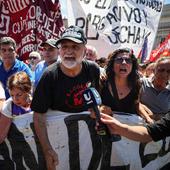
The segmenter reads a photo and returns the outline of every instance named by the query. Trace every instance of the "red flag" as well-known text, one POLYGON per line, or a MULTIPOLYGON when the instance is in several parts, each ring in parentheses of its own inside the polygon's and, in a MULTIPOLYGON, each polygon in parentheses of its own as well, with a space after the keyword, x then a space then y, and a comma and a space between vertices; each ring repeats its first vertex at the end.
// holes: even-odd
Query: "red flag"
POLYGON ((0 6, 0 37, 7 36, 9 36, 15 39, 17 43, 18 47, 18 52, 20 59, 25 60, 27 59, 30 52, 38 49, 39 48, 39 44, 43 41, 50 38, 55 38, 59 37, 64 28, 61 14, 59 0, 55 0, 55 4, 50 0, 45 1, 39 0, 34 1, 30 0, 14 0, 16 1, 7 0, 5 1, 1 1, 0 6))
POLYGON ((165 38, 164 42, 161 43, 156 49, 151 52, 150 61, 151 62, 155 61, 159 58, 163 56, 170 56, 170 34, 165 38))

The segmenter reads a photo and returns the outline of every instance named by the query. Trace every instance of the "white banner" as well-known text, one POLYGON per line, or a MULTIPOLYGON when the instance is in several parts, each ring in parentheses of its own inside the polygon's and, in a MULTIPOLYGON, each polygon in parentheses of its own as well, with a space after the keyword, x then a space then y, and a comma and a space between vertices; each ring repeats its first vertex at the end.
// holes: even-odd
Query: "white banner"
MULTIPOLYGON (((59 165, 57 166, 57 170, 106 170, 110 169, 119 170, 153 170, 162 169, 168 166, 170 158, 170 137, 167 138, 158 142, 142 143, 136 142, 123 137, 119 138, 112 138, 112 143, 109 136, 101 138, 97 135, 94 127, 96 122, 90 118, 88 112, 83 112, 79 114, 71 114, 54 111, 48 113, 48 122, 47 124, 50 141, 54 149, 59 154, 59 165)), ((45 163, 40 146, 35 135, 32 120, 32 114, 26 114, 15 118, 14 120, 7 139, 0 146, 0 169, 5 170, 9 169, 12 170, 19 169, 41 170, 45 169, 45 163)), ((135 124, 144 124, 140 117, 133 115, 116 115, 116 118, 123 122, 134 125, 135 124)))
POLYGON ((144 43, 144 39, 148 36, 147 52, 147 56, 146 58, 147 60, 152 49, 158 26, 163 6, 163 0, 157 0, 153 1, 149 0, 144 1, 142 0, 102 0, 98 1, 92 0, 67 0, 68 18, 68 25, 77 25, 81 27, 85 30, 88 40, 88 44, 95 46, 98 51, 100 57, 107 57, 109 53, 114 51, 115 49, 120 48, 128 47, 133 49, 136 56, 138 56, 144 43))

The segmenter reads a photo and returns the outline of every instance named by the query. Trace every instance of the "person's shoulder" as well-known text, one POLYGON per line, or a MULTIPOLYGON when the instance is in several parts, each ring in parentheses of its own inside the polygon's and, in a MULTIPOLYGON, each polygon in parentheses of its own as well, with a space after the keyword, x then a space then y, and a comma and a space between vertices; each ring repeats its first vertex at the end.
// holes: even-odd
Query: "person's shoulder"
POLYGON ((60 63, 61 62, 57 61, 47 67, 47 70, 50 71, 56 71, 54 70, 58 69, 60 63))
POLYGON ((94 66, 98 68, 99 68, 98 64, 96 62, 88 60, 83 60, 83 63, 88 64, 90 66, 94 66))
POLYGON ((89 69, 95 71, 96 73, 96 70, 99 74, 100 73, 100 69, 98 65, 98 64, 93 61, 85 60, 83 60, 83 63, 85 67, 89 70, 89 69))
POLYGON ((18 59, 15 59, 15 62, 14 67, 18 68, 19 69, 25 68, 30 69, 28 65, 22 61, 18 59))
POLYGON ((45 64, 45 60, 43 60, 39 62, 38 61, 37 66, 44 65, 45 64))

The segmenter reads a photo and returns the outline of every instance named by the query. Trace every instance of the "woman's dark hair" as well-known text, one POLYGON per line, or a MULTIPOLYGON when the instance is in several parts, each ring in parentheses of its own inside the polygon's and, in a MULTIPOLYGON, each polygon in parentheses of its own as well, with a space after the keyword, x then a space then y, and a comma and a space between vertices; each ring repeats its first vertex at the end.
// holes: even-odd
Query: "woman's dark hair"
POLYGON ((139 93, 141 85, 139 78, 138 69, 138 65, 137 60, 132 50, 127 48, 122 48, 124 49, 119 49, 115 51, 111 54, 109 54, 108 60, 109 58, 106 68, 106 72, 108 79, 108 81, 113 81, 115 76, 114 70, 113 67, 115 59, 119 53, 123 53, 125 52, 129 54, 131 59, 132 59, 132 70, 130 74, 128 76, 128 84, 134 91, 135 89, 135 100, 138 100, 139 96, 139 93))

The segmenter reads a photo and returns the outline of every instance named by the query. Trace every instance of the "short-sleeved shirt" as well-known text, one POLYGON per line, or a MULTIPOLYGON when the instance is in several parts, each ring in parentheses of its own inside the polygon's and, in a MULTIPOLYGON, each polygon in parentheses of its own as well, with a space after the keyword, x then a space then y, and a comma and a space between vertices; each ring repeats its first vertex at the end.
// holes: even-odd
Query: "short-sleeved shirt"
POLYGON ((1 113, 5 116, 11 118, 13 118, 15 116, 17 116, 32 112, 30 108, 23 108, 14 104, 11 97, 10 99, 9 97, 9 99, 5 101, 4 105, 3 105, 1 113))
POLYGON ((170 136, 170 112, 169 112, 165 115, 166 116, 161 118, 163 119, 161 119, 155 123, 154 124, 150 124, 146 126, 148 131, 148 132, 154 141, 157 141, 162 139, 168 136, 170 136))
POLYGON ((21 71, 23 71, 27 73, 31 80, 32 81, 33 81, 33 77, 32 72, 28 65, 27 66, 24 62, 17 59, 15 59, 15 63, 14 64, 10 69, 10 70, 7 71, 4 69, 3 62, 0 64, 0 80, 2 83, 5 91, 5 95, 7 99, 10 97, 7 87, 7 81, 10 76, 15 73, 21 71))
POLYGON ((99 67, 95 63, 87 61, 83 61, 82 68, 81 72, 76 76, 74 77, 70 77, 66 75, 62 72, 58 63, 55 63, 48 67, 41 78, 38 84, 33 96, 33 100, 31 105, 31 109, 36 112, 41 113, 45 113, 49 109, 55 110, 59 110, 65 112, 75 112, 75 113, 87 110, 84 105, 83 100, 83 94, 82 96, 83 91, 87 88, 89 83, 91 83, 96 87, 98 86, 99 82, 99 67), (93 70, 93 74, 92 72, 88 70, 93 70), (94 69, 89 69, 90 67, 94 69), (93 81, 92 78, 92 74, 93 76, 93 81), (87 64, 88 62, 88 66, 87 68, 87 64))
POLYGON ((170 90, 166 88, 166 89, 159 91, 153 87, 152 79, 147 78, 143 78, 142 81, 141 98, 140 97, 141 102, 147 106, 153 113, 158 113, 156 114, 163 113, 168 113, 166 112, 170 111, 170 90))
POLYGON ((36 87, 44 71, 48 66, 46 62, 45 61, 45 60, 41 61, 36 65, 36 67, 34 73, 35 80, 34 83, 35 88, 36 87))

